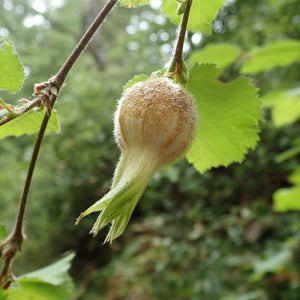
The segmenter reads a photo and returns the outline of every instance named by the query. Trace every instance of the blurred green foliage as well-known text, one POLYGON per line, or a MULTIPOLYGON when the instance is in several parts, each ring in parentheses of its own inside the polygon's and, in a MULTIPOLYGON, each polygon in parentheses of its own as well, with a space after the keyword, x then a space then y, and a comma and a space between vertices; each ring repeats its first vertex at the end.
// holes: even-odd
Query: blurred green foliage
MULTIPOLYGON (((218 168, 200 175, 185 161, 161 171, 155 175, 139 204, 125 234, 110 246, 101 244, 106 232, 94 239, 88 233, 96 216, 91 216, 75 228, 74 222, 79 213, 103 195, 110 188, 110 179, 119 154, 112 135, 112 116, 123 86, 133 75, 141 73, 149 74, 158 69, 162 69, 169 60, 176 35, 176 28, 159 10, 146 6, 130 9, 117 7, 108 18, 69 76, 56 107, 60 115, 61 133, 48 135, 45 139, 36 170, 26 213, 26 241, 12 268, 16 274, 27 273, 50 263, 63 252, 74 249, 76 253, 71 272, 75 281, 76 291, 72 299, 92 300, 97 299, 209 299, 236 300, 251 299, 298 300, 300 292, 300 211, 274 212, 272 195, 276 190, 291 187, 294 182, 289 177, 299 166, 299 151, 288 152, 299 145, 299 121, 297 117, 279 127, 272 115, 274 106, 265 107, 265 120, 261 125, 261 140, 257 148, 249 154, 241 165, 234 164, 227 168, 218 168)), ((0 93, 14 105, 20 97, 31 97, 34 83, 43 81, 56 72, 90 21, 105 1, 85 0, 78 1, 66 0, 57 6, 45 0, 46 10, 36 4, 41 1, 8 0, 0 2, 0 35, 13 41, 28 74, 23 90, 12 96, 0 93)), ((255 48, 279 41, 300 38, 300 4, 298 0, 266 1, 227 1, 213 24, 213 34, 208 37, 195 32, 188 35, 185 51, 186 57, 212 43, 229 43, 239 46, 241 56, 225 69, 220 78, 227 82, 236 78, 242 65, 255 48)), ((6 225, 9 232, 13 225, 20 194, 30 158, 34 136, 25 136, 18 138, 8 138, 0 143, 0 223, 6 225)), ((284 92, 298 87, 300 74, 299 61, 253 75, 255 84, 260 88, 262 99, 270 92, 284 92)))

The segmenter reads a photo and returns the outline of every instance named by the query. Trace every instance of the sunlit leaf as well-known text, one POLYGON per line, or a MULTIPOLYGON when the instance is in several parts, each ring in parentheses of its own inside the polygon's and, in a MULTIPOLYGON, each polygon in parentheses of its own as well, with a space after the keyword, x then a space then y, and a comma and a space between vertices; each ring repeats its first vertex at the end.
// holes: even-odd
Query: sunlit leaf
POLYGON ((300 95, 283 90, 278 91, 274 91, 269 93, 264 96, 262 100, 264 106, 271 108, 271 114, 274 124, 278 127, 293 123, 300 117, 300 95))
POLYGON ((46 267, 24 275, 17 279, 15 283, 10 288, 4 292, 7 300, 65 300, 69 299, 73 293, 74 286, 71 278, 68 273, 71 266, 71 262, 74 257, 74 253, 70 253, 70 254, 56 262, 46 267))
POLYGON ((140 5, 144 5, 149 3, 149 0, 121 0, 120 3, 123 6, 128 7, 132 7, 140 5))
POLYGON ((286 66, 295 62, 300 62, 300 42, 297 40, 288 40, 284 41, 278 41, 254 50, 247 54, 248 57, 245 62, 241 69, 241 73, 246 73, 253 74, 270 70, 276 67, 281 66, 279 67, 286 66))
POLYGON ((132 78, 123 86, 123 90, 125 90, 134 84, 134 83, 146 80, 148 77, 149 79, 149 76, 145 74, 139 74, 141 75, 137 75, 132 78))
POLYGON ((300 187, 300 167, 299 167, 295 169, 294 169, 293 173, 289 176, 289 181, 294 184, 297 185, 299 185, 300 187))
POLYGON ((296 187, 287 188, 283 188, 278 190, 273 194, 274 206, 274 211, 279 212, 285 212, 291 210, 300 210, 300 186, 294 186, 296 187))
POLYGON ((46 283, 49 283, 53 285, 59 285, 63 284, 66 280, 69 280, 68 270, 70 269, 72 260, 75 256, 74 252, 69 254, 58 261, 48 266, 30 273, 25 274, 20 278, 24 281, 31 281, 31 279, 37 279, 42 281, 46 283))
POLYGON ((7 232, 5 226, 0 224, 0 239, 4 239, 7 235, 7 232))
MULTIPOLYGON (((195 32, 199 31, 207 35, 210 35, 212 31, 212 23, 216 17, 219 10, 222 6, 225 0, 211 0, 209 1, 203 0, 192 1, 192 5, 189 19, 187 29, 191 31, 195 32)), ((177 26, 180 23, 182 16, 177 14, 177 10, 178 2, 175 0, 163 0, 163 10, 171 19, 177 26)))
POLYGON ((240 50, 238 46, 228 43, 212 43, 200 50, 192 52, 191 56, 189 58, 189 62, 192 64, 196 63, 196 62, 200 64, 203 63, 213 63, 222 68, 227 66, 233 63, 238 57, 240 53, 240 50))
MULTIPOLYGON (((130 79, 128 81, 123 87, 123 90, 125 90, 132 86, 135 83, 139 82, 144 81, 150 77, 149 75, 143 74, 140 74, 136 75, 130 79)), ((160 69, 162 70, 158 70, 152 73, 151 76, 154 75, 158 77, 164 77, 166 72, 166 69, 160 69)))
POLYGON ((65 300, 70 299, 72 293, 67 289, 63 286, 57 286, 53 285, 40 281, 31 281, 33 282, 26 281, 24 282, 22 281, 12 286, 10 289, 3 292, 4 299, 9 300, 65 300))
POLYGON ((25 77, 23 68, 21 63, 17 55, 14 50, 13 44, 9 40, 5 39, 0 42, 0 90, 6 90, 11 93, 17 91, 22 85, 25 77))
POLYGON ((198 171, 203 172, 213 167, 226 166, 233 162, 241 162, 248 150, 254 148, 259 138, 258 134, 259 130, 258 124, 261 117, 261 112, 260 101, 256 95, 257 90, 251 83, 250 79, 242 77, 232 82, 224 84, 218 80, 221 70, 210 64, 199 66, 197 63, 192 69, 190 73, 190 78, 187 85, 188 90, 193 94, 197 102, 200 119, 200 124, 194 141, 186 156, 198 171))
MULTIPOLYGON (((8 136, 15 136, 17 137, 26 134, 30 135, 38 131, 40 128, 46 109, 41 110, 43 111, 30 111, 0 126, 0 140, 8 136)), ((48 124, 46 132, 52 131, 54 132, 58 132, 60 128, 59 123, 57 111, 53 110, 48 124)))

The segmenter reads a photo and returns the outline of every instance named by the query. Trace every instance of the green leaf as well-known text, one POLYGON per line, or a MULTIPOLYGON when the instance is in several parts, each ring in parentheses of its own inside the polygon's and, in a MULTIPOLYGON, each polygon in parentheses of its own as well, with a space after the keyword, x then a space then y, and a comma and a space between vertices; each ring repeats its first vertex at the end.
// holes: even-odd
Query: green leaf
POLYGON ((68 273, 71 266, 71 262, 75 255, 74 253, 70 253, 70 254, 66 256, 58 261, 46 267, 30 273, 24 275, 17 279, 16 283, 13 284, 9 289, 4 292, 7 300, 69 300, 73 292, 73 285, 72 280, 68 273))
POLYGON ((276 67, 281 67, 286 66, 295 62, 300 62, 300 42, 297 40, 287 40, 285 41, 278 41, 254 50, 248 53, 248 58, 242 67, 241 72, 244 73, 253 74, 261 72, 268 71, 276 67))
MULTIPOLYGON (((191 31, 195 32, 199 31, 207 35, 210 35, 212 31, 212 23, 216 17, 219 10, 222 7, 225 0, 211 0, 209 1, 203 0, 192 1, 192 5, 188 22, 187 29, 191 31)), ((177 15, 177 9, 178 3, 174 0, 163 0, 163 10, 170 18, 176 25, 180 24, 181 19, 181 15, 177 15)))
POLYGON ((289 181, 292 183, 296 185, 299 185, 300 187, 300 167, 297 167, 289 177, 289 181))
POLYGON ((300 95, 296 94, 291 91, 279 90, 281 91, 274 91, 269 93, 264 96, 262 100, 265 107, 270 107, 272 119, 276 127, 280 127, 285 125, 290 124, 298 120, 300 116, 300 95))
POLYGON ((140 75, 136 75, 127 82, 123 87, 123 91, 124 91, 133 85, 133 84, 137 82, 144 81, 149 78, 149 76, 145 74, 138 74, 140 75))
POLYGON ((3 292, 4 296, 6 300, 67 300, 71 298, 72 293, 67 289, 63 286, 57 286, 53 285, 43 282, 36 281, 34 282, 21 282, 13 286, 9 289, 3 292))
POLYGON ((0 299, 3 300, 7 300, 7 298, 5 294, 5 290, 4 289, 0 289, 0 299))
POLYGON ((213 63, 222 68, 227 66, 233 63, 238 57, 240 53, 240 50, 238 46, 228 43, 212 43, 200 50, 192 52, 191 56, 189 58, 189 62, 192 64, 197 63, 201 64, 202 63, 213 63))
POLYGON ((0 239, 2 239, 6 238, 7 234, 7 232, 5 226, 0 224, 0 239))
POLYGON ((128 7, 132 7, 140 5, 144 5, 149 3, 149 0, 121 0, 120 3, 123 6, 128 7))
MULTIPOLYGON (((0 126, 0 140, 8 136, 14 136, 18 137, 24 134, 32 134, 38 131, 40 128, 46 110, 45 108, 40 111, 31 111, 27 112, 20 116, 0 126)), ((60 128, 59 123, 57 111, 53 109, 46 131, 46 133, 50 131, 59 132, 60 128)))
POLYGON ((300 186, 294 186, 296 187, 287 188, 283 188, 276 191, 273 195, 274 207, 274 211, 279 212, 286 212, 292 210, 300 210, 300 186))
POLYGON ((218 80, 221 70, 210 64, 199 66, 197 63, 191 70, 187 88, 194 96, 196 100, 200 117, 200 122, 195 139, 187 155, 189 162, 193 164, 196 169, 203 172, 213 167, 226 166, 233 162, 241 162, 249 148, 253 149, 259 139, 258 133, 259 129, 258 124, 261 119, 261 104, 256 94, 257 90, 251 83, 250 78, 241 77, 234 81, 229 83, 223 83, 218 80))
MULTIPOLYGON (((130 79, 128 81, 123 87, 123 91, 124 91, 130 87, 134 84, 138 82, 140 82, 144 81, 150 77, 149 75, 143 74, 139 74, 137 75, 136 75, 130 79)), ((155 71, 151 73, 151 76, 164 77, 166 72, 166 70, 165 69, 162 69, 155 71)))
POLYGON ((17 91, 22 85, 25 77, 24 70, 20 61, 17 55, 14 50, 13 44, 9 40, 5 39, 0 42, 0 90, 6 90, 11 93, 17 91))
POLYGON ((21 278, 23 282, 28 281, 33 281, 30 279, 37 279, 42 281, 46 283, 49 283, 53 285, 59 285, 64 284, 64 282, 69 280, 68 270, 70 269, 72 260, 76 256, 73 252, 58 261, 48 266, 30 273, 25 274, 21 278))

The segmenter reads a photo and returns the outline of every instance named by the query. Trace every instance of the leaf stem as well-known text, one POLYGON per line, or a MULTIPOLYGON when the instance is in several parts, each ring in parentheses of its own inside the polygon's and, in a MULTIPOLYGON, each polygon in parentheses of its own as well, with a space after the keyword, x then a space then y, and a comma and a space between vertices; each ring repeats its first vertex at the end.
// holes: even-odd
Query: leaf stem
MULTIPOLYGON (((21 246, 24 239, 23 230, 23 224, 26 205, 29 191, 36 163, 41 146, 44 137, 48 122, 50 118, 52 109, 57 99, 58 94, 66 78, 72 67, 89 42, 96 31, 102 23, 107 15, 116 4, 117 0, 108 0, 106 4, 94 20, 63 65, 56 74, 46 82, 39 84, 35 86, 35 94, 38 95, 39 103, 44 103, 47 108, 47 112, 45 113, 34 147, 25 182, 20 202, 15 226, 13 231, 5 241, 0 246, 0 257, 6 261, 0 275, 0 286, 7 288, 14 277, 11 271, 11 263, 16 253, 21 250, 21 246)), ((29 103, 28 107, 32 108, 29 103)))
POLYGON ((186 79, 187 78, 181 78, 182 73, 187 70, 186 69, 183 57, 183 49, 184 43, 187 27, 190 11, 192 3, 192 0, 186 0, 186 7, 184 12, 183 15, 180 27, 180 29, 174 54, 169 67, 167 71, 167 76, 172 78, 175 74, 179 82, 185 83, 186 79))
POLYGON ((8 113, 6 114, 10 117, 13 118, 17 116, 18 116, 18 112, 15 111, 10 105, 6 103, 1 99, 0 100, 0 105, 5 109, 6 109, 8 113))
MULTIPOLYGON (((32 100, 33 101, 28 101, 28 104, 26 104, 19 108, 16 108, 14 112, 15 112, 15 116, 13 115, 8 115, 4 118, 0 120, 0 126, 10 121, 16 117, 23 115, 26 112, 32 109, 32 108, 40 106, 42 102, 42 98, 39 94, 39 96, 32 100)), ((2 103, 1 103, 2 105, 4 104, 2 103)))

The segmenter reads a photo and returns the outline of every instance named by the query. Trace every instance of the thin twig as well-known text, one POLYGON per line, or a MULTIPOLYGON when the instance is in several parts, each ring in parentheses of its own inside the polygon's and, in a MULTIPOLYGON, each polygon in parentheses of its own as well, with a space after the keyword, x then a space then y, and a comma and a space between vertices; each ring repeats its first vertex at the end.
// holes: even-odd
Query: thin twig
POLYGON ((66 77, 74 64, 89 42, 96 31, 102 23, 107 15, 116 4, 117 0, 108 0, 108 1, 76 46, 56 75, 49 79, 49 81, 39 84, 35 86, 35 92, 38 96, 37 98, 46 105, 47 109, 40 128, 34 147, 25 182, 19 206, 19 209, 15 226, 13 231, 5 241, 0 246, 0 257, 4 259, 5 263, 1 273, 0 274, 0 286, 7 288, 14 277, 11 271, 11 263, 16 253, 21 250, 21 246, 24 239, 23 232, 23 224, 28 195, 34 170, 40 149, 51 114, 52 109, 57 99, 58 94, 64 82, 66 77))
POLYGON ((17 115, 16 117, 6 117, 0 120, 0 126, 12 120, 17 117, 22 115, 26 112, 32 109, 32 108, 40 106, 42 102, 42 97, 39 96, 37 97, 31 101, 19 108, 15 109, 15 111, 17 115))
POLYGON ((176 61, 181 62, 183 59, 183 49, 184 43, 187 27, 189 17, 190 9, 192 4, 192 0, 187 0, 187 4, 181 23, 180 30, 177 42, 175 53, 174 57, 176 61))
POLYGON ((17 218, 17 220, 14 231, 15 235, 21 236, 22 235, 22 231, 24 215, 30 186, 36 163, 40 149, 43 138, 47 127, 48 122, 50 118, 52 109, 51 111, 51 109, 46 112, 41 125, 34 147, 32 154, 32 155, 25 182, 24 187, 21 198, 17 218))
POLYGON ((184 64, 183 55, 183 49, 185 38, 187 27, 190 11, 192 4, 192 0, 187 0, 186 6, 182 19, 180 27, 179 36, 178 34, 177 42, 174 54, 169 67, 167 71, 167 76, 172 76, 176 74, 180 75, 182 66, 184 64))

